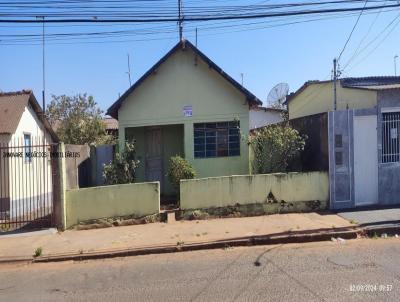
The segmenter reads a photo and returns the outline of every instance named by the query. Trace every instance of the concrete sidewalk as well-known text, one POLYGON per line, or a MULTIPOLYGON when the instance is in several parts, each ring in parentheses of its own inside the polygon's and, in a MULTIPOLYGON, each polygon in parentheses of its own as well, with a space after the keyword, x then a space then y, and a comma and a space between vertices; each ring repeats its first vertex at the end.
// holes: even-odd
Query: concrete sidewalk
POLYGON ((99 253, 104 254, 133 249, 152 249, 162 247, 186 246, 200 244, 208 244, 218 242, 231 242, 259 236, 276 236, 280 237, 291 236, 298 234, 317 234, 354 229, 355 226, 346 220, 334 214, 297 213, 295 214, 282 214, 241 218, 231 218, 191 221, 179 221, 172 223, 154 223, 142 225, 126 226, 87 230, 70 230, 60 233, 29 234, 14 236, 0 236, 0 261, 7 261, 7 259, 24 260, 31 259, 35 249, 41 247, 43 251, 41 258, 52 257, 63 255, 81 255, 99 253))

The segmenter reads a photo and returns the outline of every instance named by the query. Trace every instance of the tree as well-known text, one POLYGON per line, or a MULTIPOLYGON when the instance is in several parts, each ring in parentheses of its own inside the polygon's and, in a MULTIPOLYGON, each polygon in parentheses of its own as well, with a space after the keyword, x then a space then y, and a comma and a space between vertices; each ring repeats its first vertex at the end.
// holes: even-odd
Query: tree
POLYGON ((304 150, 305 142, 306 137, 302 137, 297 130, 293 129, 288 123, 282 123, 284 124, 270 125, 260 129, 251 134, 249 138, 249 142, 252 148, 254 154, 253 163, 253 168, 255 173, 260 173, 264 174, 268 173, 285 172, 290 162, 298 156, 299 156, 301 151, 304 150))
POLYGON ((71 144, 76 144, 80 145, 85 144, 105 144, 114 142, 114 138, 106 133, 105 123, 103 121, 102 111, 98 107, 92 96, 88 96, 85 94, 80 94, 73 96, 68 96, 64 95, 58 96, 53 95, 51 103, 47 107, 46 114, 47 118, 59 137, 64 143, 71 144))
POLYGON ((120 184, 133 183, 135 180, 135 172, 140 162, 136 158, 135 142, 126 142, 124 150, 122 153, 117 153, 114 159, 109 164, 104 166, 103 173, 105 180, 105 184, 108 185, 120 184))

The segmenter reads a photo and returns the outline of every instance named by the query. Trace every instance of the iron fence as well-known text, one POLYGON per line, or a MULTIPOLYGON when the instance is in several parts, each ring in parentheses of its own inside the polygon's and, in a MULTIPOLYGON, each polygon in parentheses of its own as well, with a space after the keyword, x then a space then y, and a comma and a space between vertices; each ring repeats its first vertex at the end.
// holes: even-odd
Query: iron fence
POLYGON ((55 201, 55 195, 57 183, 58 171, 57 157, 58 153, 58 145, 46 142, 41 137, 33 138, 25 134, 24 137, 7 141, 0 142, 0 232, 13 231, 19 229, 26 229, 50 227, 54 224, 53 219, 53 205, 55 201))

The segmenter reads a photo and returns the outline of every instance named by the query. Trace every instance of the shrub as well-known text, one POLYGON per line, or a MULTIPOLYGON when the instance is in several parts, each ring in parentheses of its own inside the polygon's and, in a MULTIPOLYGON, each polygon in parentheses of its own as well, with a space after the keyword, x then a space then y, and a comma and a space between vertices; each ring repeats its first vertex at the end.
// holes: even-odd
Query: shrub
POLYGON ((263 174, 267 173, 286 172, 288 166, 291 161, 297 157, 304 148, 306 138, 301 136, 298 131, 292 128, 288 123, 283 123, 285 124, 273 125, 265 127, 252 133, 249 138, 249 142, 254 152, 253 165, 254 172, 263 174))
POLYGON ((108 165, 104 165, 103 171, 103 175, 105 179, 105 184, 108 185, 120 184, 133 183, 135 179, 135 172, 140 162, 136 159, 135 142, 126 142, 124 150, 122 153, 117 153, 114 159, 108 165))
POLYGON ((169 163, 169 167, 167 175, 170 182, 174 187, 177 190, 179 190, 180 182, 181 179, 193 179, 196 175, 196 173, 194 169, 186 160, 179 156, 173 156, 175 157, 171 157, 169 163))

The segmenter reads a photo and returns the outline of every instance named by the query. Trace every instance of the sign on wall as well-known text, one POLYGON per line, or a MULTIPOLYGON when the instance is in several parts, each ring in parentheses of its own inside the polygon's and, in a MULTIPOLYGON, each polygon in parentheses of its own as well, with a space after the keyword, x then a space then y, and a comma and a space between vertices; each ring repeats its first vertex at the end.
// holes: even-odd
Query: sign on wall
POLYGON ((187 105, 183 107, 183 116, 186 117, 192 117, 192 105, 187 105))

